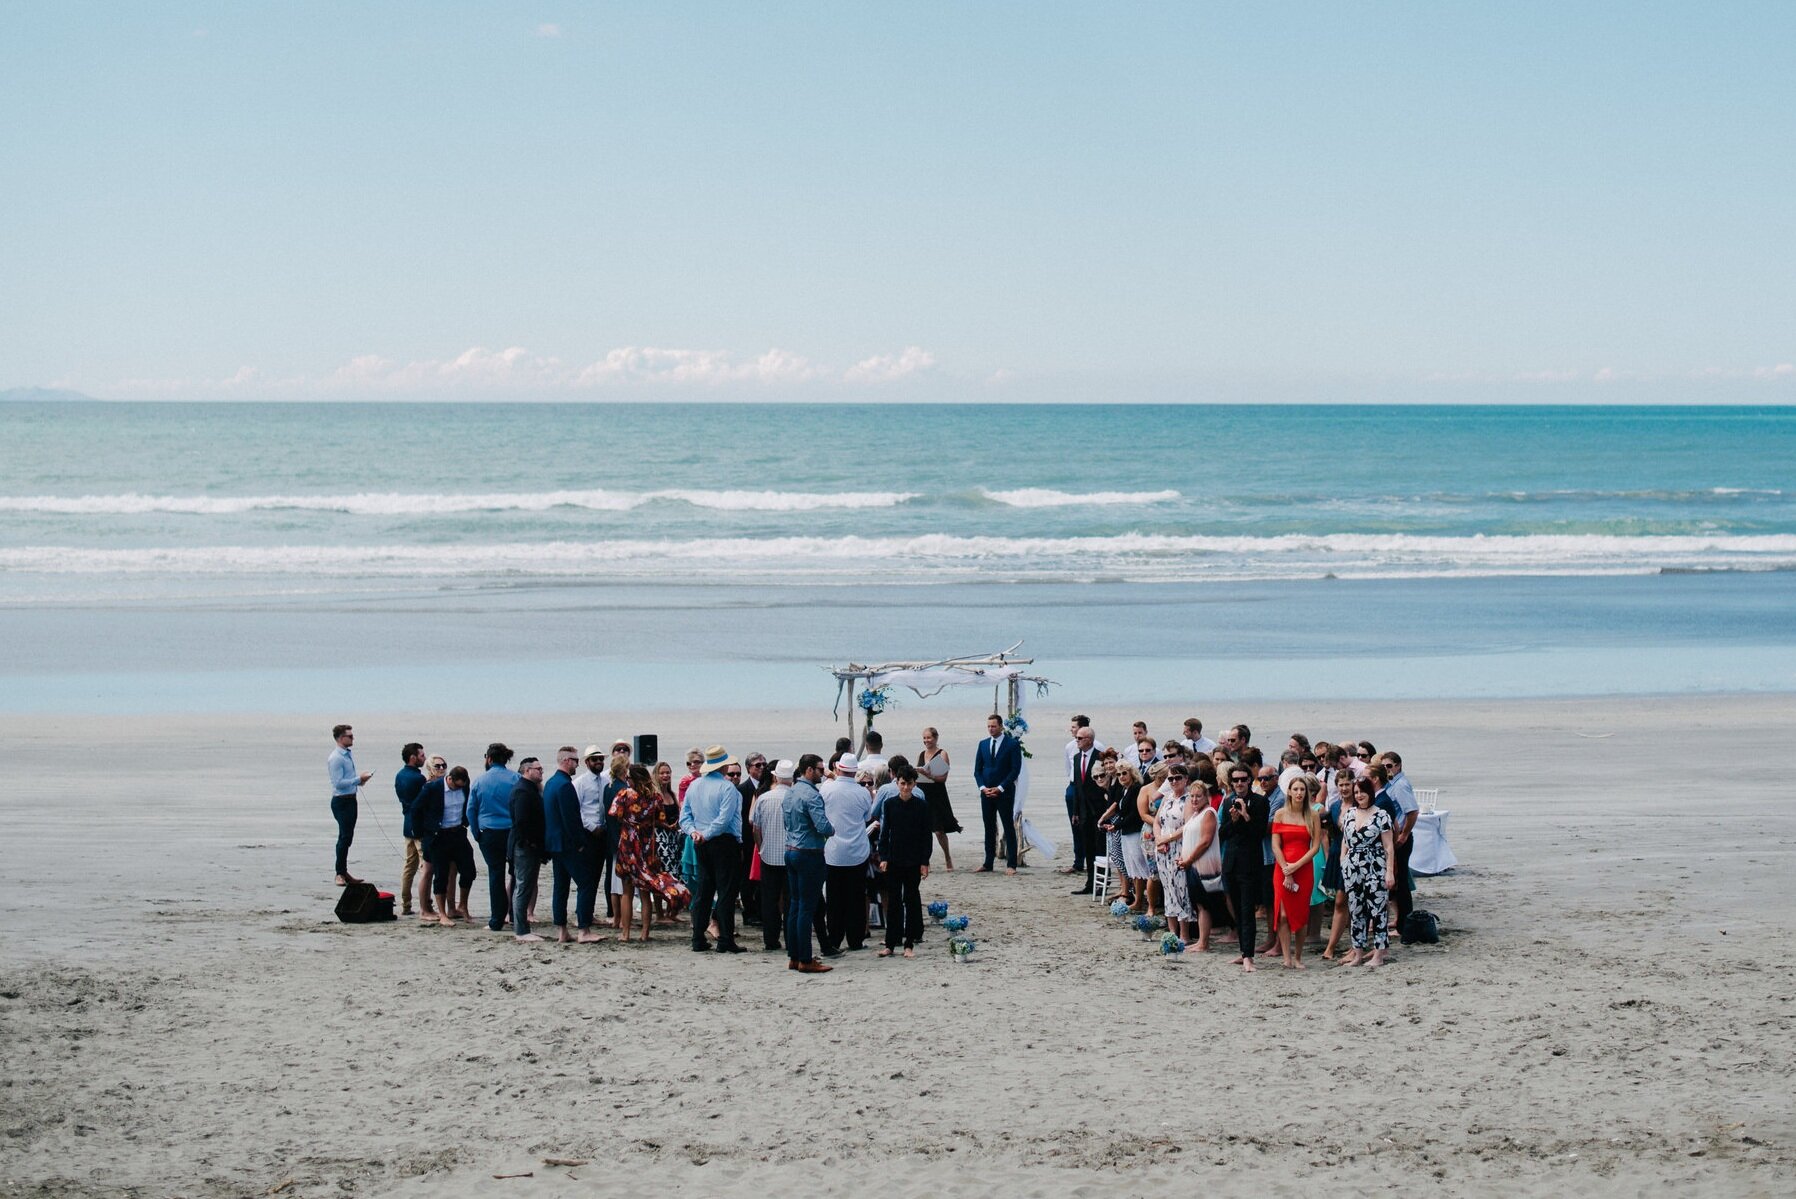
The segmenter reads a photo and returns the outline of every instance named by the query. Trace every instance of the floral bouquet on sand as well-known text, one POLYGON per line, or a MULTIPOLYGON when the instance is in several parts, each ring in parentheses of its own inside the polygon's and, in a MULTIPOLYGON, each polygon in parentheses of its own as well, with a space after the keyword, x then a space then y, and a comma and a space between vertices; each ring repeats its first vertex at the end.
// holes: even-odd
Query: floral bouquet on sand
POLYGON ((949 932, 957 934, 963 932, 968 926, 970 922, 969 917, 964 914, 946 917, 943 921, 943 925, 949 932))
POLYGON ((1132 923, 1134 928, 1141 933, 1144 939, 1151 940, 1160 931, 1166 927, 1165 918, 1155 915, 1142 914, 1137 916, 1132 923))
POLYGON ((1162 955, 1168 957, 1175 957, 1175 960, 1181 960, 1186 948, 1185 942, 1175 933, 1168 931, 1161 936, 1159 943, 1159 950, 1162 955))
POLYGON ((962 935, 955 935, 949 939, 948 947, 952 960, 957 964, 965 964, 976 948, 976 943, 972 938, 962 935))
POLYGON ((1124 919, 1130 914, 1132 910, 1127 900, 1117 898, 1109 907, 1110 914, 1119 919, 1124 919))
POLYGON ((938 924, 943 922, 949 911, 949 906, 947 901, 933 901, 927 905, 927 912, 931 919, 938 924))

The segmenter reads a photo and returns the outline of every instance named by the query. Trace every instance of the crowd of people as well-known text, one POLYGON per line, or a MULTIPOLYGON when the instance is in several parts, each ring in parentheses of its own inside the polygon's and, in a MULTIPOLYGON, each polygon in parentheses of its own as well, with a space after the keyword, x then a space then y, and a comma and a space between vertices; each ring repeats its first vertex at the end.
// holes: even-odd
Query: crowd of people
POLYGON ((1233 926, 1238 954, 1231 963, 1253 972, 1256 956, 1278 951, 1284 967, 1302 970, 1306 943, 1322 944, 1322 959, 1375 968, 1387 962, 1390 937, 1414 906, 1409 865, 1419 807, 1399 754, 1356 739, 1332 743, 1293 732, 1274 762, 1253 743, 1249 726, 1238 724, 1224 730, 1219 741, 1204 737, 1201 719, 1187 718, 1179 735, 1160 742, 1137 720, 1129 745, 1119 750, 1098 743, 1087 716, 1072 717, 1066 749, 1066 807, 1076 860, 1064 870, 1086 876, 1076 895, 1092 895, 1097 862, 1103 859, 1115 893, 1136 913, 1162 917, 1194 955, 1209 952, 1214 928, 1233 926))
MULTIPOLYGON (((795 972, 827 973, 827 959, 867 946, 870 898, 884 919, 883 956, 913 957, 924 928, 921 889, 939 848, 944 870, 954 869, 948 834, 960 831, 949 793, 953 762, 930 727, 915 758, 885 755, 881 733, 868 729, 858 752, 842 737, 831 754, 772 761, 759 752, 738 759, 721 746, 688 750, 680 779, 669 762, 636 762, 628 741, 557 748, 550 767, 497 741, 487 747, 479 774, 407 742, 393 783, 404 826, 399 913, 441 927, 473 920, 468 905, 482 867, 487 875, 487 928, 535 943, 541 875, 549 867, 550 922, 559 941, 589 943, 607 940, 606 925, 625 943, 650 941, 653 930, 683 928, 695 952, 741 953, 736 918, 760 929, 764 952, 785 951, 795 972)), ((1211 742, 1195 717, 1162 743, 1140 721, 1122 750, 1101 744, 1085 716, 1076 716, 1066 748, 1066 806, 1074 860, 1062 872, 1085 875, 1076 895, 1092 894, 1097 863, 1104 860, 1111 889, 1136 913, 1162 917, 1193 953, 1208 952, 1214 928, 1233 926, 1243 970, 1276 948, 1287 968, 1302 969, 1306 941, 1324 942, 1323 958, 1374 967, 1385 963, 1390 929, 1410 910, 1408 859, 1418 807, 1399 755, 1362 741, 1316 742, 1294 732, 1275 762, 1254 745, 1247 725, 1235 725, 1211 742)), ((984 825, 982 873, 1022 866, 1017 789, 1025 750, 994 713, 974 754, 973 781, 984 825)), ((338 724, 327 766, 337 827, 336 882, 347 886, 360 789, 372 776, 354 763, 354 729, 338 724)))

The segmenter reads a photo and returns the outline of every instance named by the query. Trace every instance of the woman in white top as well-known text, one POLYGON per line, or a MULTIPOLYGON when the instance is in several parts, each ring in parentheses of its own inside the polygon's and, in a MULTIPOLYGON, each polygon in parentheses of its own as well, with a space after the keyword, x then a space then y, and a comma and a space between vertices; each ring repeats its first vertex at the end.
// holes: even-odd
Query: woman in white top
POLYGON ((1209 802, 1206 790, 1192 791, 1191 808, 1182 830, 1181 850, 1176 865, 1185 871, 1191 907, 1195 912, 1196 938, 1187 937, 1187 953, 1203 953, 1208 951, 1215 910, 1218 903, 1226 906, 1221 884, 1222 860, 1216 812, 1209 802))

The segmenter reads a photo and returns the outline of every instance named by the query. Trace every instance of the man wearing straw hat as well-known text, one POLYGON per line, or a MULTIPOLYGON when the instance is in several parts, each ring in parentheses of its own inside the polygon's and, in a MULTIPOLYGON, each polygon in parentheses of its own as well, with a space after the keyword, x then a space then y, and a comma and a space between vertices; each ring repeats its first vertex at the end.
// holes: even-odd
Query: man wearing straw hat
POLYGON ((707 748, 697 776, 687 787, 680 814, 680 828, 694 843, 699 867, 692 908, 692 950, 705 953, 713 948, 706 940, 706 929, 714 916, 718 926, 717 953, 744 953, 735 936, 735 904, 741 875, 741 822, 742 794, 722 771, 738 762, 721 744, 707 748))

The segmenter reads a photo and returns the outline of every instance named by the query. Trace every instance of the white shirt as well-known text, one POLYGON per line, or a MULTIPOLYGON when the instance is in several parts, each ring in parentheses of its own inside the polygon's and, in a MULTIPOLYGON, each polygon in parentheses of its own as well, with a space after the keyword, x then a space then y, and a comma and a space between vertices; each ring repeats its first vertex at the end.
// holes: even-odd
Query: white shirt
POLYGON ((1284 768, 1279 775, 1279 790, 1288 791, 1290 780, 1301 776, 1305 773, 1299 765, 1294 764, 1284 768))
POLYGON ((858 764, 858 769, 871 771, 876 778, 880 771, 888 769, 888 760, 884 755, 875 755, 859 759, 858 764))
POLYGON ((467 789, 457 789, 446 785, 444 793, 443 814, 441 824, 442 829, 460 828, 465 822, 465 811, 468 794, 467 789))
POLYGON ((820 789, 827 817, 835 831, 824 845, 825 863, 832 866, 851 866, 863 864, 872 852, 866 828, 872 809, 872 797, 865 787, 851 779, 838 776, 825 782, 820 789))
MULTIPOLYGON (((1074 780, 1074 764, 1079 752, 1078 740, 1074 739, 1068 742, 1065 747, 1066 767, 1066 781, 1070 783, 1074 780)), ((1101 752, 1107 747, 1095 738, 1092 746, 1093 752, 1101 752)))
POLYGON ((604 793, 607 777, 584 771, 574 777, 573 783, 580 809, 582 825, 591 833, 603 827, 605 819, 604 793))
POLYGON ((1213 752, 1217 747, 1218 743, 1211 739, 1200 734, 1196 739, 1185 739, 1185 743, 1193 752, 1207 755, 1213 752))
POLYGON ((780 783, 756 799, 751 810, 750 824, 756 829, 761 861, 767 866, 783 866, 786 843, 783 803, 791 788, 789 784, 780 783))

